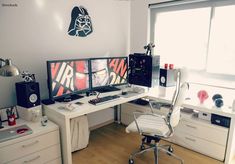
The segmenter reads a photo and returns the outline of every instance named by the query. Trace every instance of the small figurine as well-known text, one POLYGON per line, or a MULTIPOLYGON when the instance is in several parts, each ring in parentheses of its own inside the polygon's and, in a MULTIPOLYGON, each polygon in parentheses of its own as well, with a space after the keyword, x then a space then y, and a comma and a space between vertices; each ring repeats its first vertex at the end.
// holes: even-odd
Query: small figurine
POLYGON ((22 75, 21 73, 22 79, 26 82, 35 82, 36 81, 35 76, 34 74, 31 74, 27 71, 23 71, 22 75))
POLYGON ((147 44, 149 45, 144 46, 144 49, 146 49, 146 53, 144 54, 149 55, 151 56, 152 54, 151 55, 152 51, 152 50, 155 46, 155 44, 151 43, 147 44))
POLYGON ((200 90, 197 95, 199 99, 201 105, 202 104, 203 104, 205 100, 209 97, 207 92, 204 90, 200 90))

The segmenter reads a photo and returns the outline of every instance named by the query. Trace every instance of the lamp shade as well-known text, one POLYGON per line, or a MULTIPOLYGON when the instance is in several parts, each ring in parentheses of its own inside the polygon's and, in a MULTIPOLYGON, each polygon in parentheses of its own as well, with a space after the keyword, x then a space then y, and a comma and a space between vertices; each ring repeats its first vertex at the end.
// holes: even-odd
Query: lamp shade
POLYGON ((12 65, 11 61, 10 59, 7 59, 2 61, 2 62, 5 62, 5 65, 2 66, 2 68, 0 64, 0 76, 8 77, 12 76, 16 76, 20 74, 19 70, 16 66, 12 65))

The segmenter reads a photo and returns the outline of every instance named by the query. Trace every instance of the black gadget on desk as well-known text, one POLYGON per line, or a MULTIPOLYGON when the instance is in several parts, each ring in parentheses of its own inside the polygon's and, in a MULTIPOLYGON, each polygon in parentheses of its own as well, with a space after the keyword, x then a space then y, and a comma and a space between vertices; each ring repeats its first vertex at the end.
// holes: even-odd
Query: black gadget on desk
POLYGON ((129 72, 128 79, 130 84, 139 85, 149 87, 157 86, 158 84, 159 75, 160 61, 160 56, 148 56, 145 54, 138 53, 134 53, 129 55, 129 72))
POLYGON ((211 123, 214 124, 225 127, 229 128, 230 127, 230 123, 231 119, 228 117, 223 116, 215 114, 211 114, 211 123))

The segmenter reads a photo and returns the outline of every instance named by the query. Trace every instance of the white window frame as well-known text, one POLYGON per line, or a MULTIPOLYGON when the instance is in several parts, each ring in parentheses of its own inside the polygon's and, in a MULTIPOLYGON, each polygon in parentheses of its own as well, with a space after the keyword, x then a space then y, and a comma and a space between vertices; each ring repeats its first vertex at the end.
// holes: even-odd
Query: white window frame
MULTIPOLYGON (((154 38, 155 34, 154 35, 155 18, 153 15, 159 12, 169 11, 180 10, 199 7, 208 7, 206 6, 212 7, 211 14, 210 24, 210 28, 211 30, 211 23, 214 10, 214 7, 219 6, 223 6, 233 4, 235 4, 235 0, 184 0, 180 1, 175 1, 152 4, 149 5, 150 10, 149 11, 149 42, 154 42, 154 38)), ((193 74, 195 78, 190 80, 189 78, 189 82, 208 85, 223 87, 228 88, 235 89, 235 75, 229 75, 213 73, 208 73, 205 67, 204 69, 203 69, 199 71, 194 70, 190 70, 190 74, 193 74)), ((209 43, 210 37, 210 33, 211 31, 209 29, 209 33, 208 42, 209 43)), ((208 54, 209 55, 207 52, 206 62, 207 65, 208 54)), ((155 51, 157 51, 157 42, 156 45, 155 51)), ((207 51, 208 51, 209 47, 208 43, 207 51)), ((165 63, 160 63, 163 64, 165 63)))

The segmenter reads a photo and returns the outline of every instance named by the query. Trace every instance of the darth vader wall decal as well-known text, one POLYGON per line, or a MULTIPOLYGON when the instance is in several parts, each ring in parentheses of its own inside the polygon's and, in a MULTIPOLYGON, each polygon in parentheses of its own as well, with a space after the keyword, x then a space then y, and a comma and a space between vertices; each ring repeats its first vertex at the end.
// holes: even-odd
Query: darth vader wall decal
POLYGON ((68 30, 68 34, 72 36, 74 36, 85 37, 93 32, 92 24, 91 19, 88 13, 87 9, 81 6, 77 7, 78 6, 74 7, 71 13, 71 20, 70 25, 68 30))

